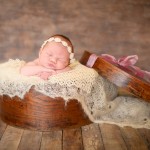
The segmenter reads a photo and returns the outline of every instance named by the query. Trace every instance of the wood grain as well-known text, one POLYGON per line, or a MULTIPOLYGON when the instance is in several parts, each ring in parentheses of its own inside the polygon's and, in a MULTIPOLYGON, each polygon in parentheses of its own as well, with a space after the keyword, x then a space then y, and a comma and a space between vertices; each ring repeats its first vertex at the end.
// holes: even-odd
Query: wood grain
POLYGON ((18 150, 38 150, 40 147, 42 136, 42 132, 34 131, 24 130, 22 136, 20 143, 18 147, 18 150))
POLYGON ((67 129, 63 130, 63 149, 66 150, 84 150, 82 142, 82 137, 81 128, 77 128, 75 129, 67 129))
POLYGON ((62 134, 62 130, 58 131, 55 131, 43 132, 41 145, 40 150, 52 150, 50 149, 55 150, 62 150, 63 144, 62 139, 63 141, 62 136, 63 136, 62 134))
POLYGON ((85 149, 88 150, 104 150, 104 146, 102 137, 101 132, 99 128, 98 124, 90 124, 92 125, 88 125, 83 127, 82 128, 83 144, 85 149))
POLYGON ((128 149, 137 150, 148 150, 148 147, 143 139, 136 130, 130 127, 125 127, 121 129, 122 133, 123 133, 123 137, 126 143, 128 149))
MULTIPOLYGON (((135 150, 133 149, 141 150, 145 150, 145 149, 149 150, 150 137, 149 136, 150 130, 146 129, 137 129, 131 128, 125 127, 127 128, 121 128, 115 125, 101 124, 91 124, 83 127, 81 128, 60 130, 45 132, 43 132, 28 130, 19 129, 15 127, 7 126, 7 127, 4 131, 1 139, 0 140, 0 150, 16 150, 25 149, 48 150, 65 150, 69 149, 78 150, 112 150, 112 148, 119 149, 119 148, 124 150, 128 149, 135 150)), ((2 121, 1 123, 0 121, 0 127, 1 125, 2 121)))
POLYGON ((20 99, 18 96, 11 98, 10 97, 5 95, 3 96, 3 100, 0 101, 0 107, 1 113, 0 113, 2 120, 11 125, 29 129, 36 130, 47 131, 53 129, 58 129, 71 128, 78 127, 91 123, 91 122, 83 110, 80 103, 76 100, 74 99, 70 100, 66 105, 64 100, 61 98, 52 98, 44 95, 36 91, 32 88, 25 96, 24 99, 20 99))
POLYGON ((9 126, 8 126, 5 131, 2 138, 1 137, 0 145, 0 149, 3 150, 11 150, 9 149, 13 150, 17 150, 19 144, 22 136, 23 130, 19 129, 20 128, 16 128, 9 126))
POLYGON ((115 150, 127 150, 126 143, 125 144, 123 137, 122 139, 122 135, 119 127, 115 125, 103 124, 98 125, 100 126, 100 130, 101 130, 102 137, 104 144, 105 149, 110 150, 111 150, 114 146, 115 150))
POLYGON ((1 138, 2 137, 5 130, 7 126, 7 124, 2 121, 0 117, 0 140, 1 138))
POLYGON ((142 128, 141 129, 137 129, 143 139, 147 145, 148 149, 150 149, 150 130, 149 130, 142 128))

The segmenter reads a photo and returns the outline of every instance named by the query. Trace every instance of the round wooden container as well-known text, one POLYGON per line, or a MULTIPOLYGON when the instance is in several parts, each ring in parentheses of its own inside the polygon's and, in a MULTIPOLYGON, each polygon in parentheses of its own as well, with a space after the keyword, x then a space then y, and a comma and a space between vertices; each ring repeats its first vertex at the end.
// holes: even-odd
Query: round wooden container
MULTIPOLYGON (((111 82, 118 86, 118 87, 123 88, 121 89, 128 92, 128 94, 133 95, 142 99, 148 102, 150 102, 150 83, 127 72, 128 71, 122 70, 125 69, 120 67, 122 66, 116 66, 110 63, 99 57, 100 58, 97 58, 92 68, 96 69, 100 75, 107 79, 111 82)), ((85 51, 80 61, 83 65, 86 65, 92 53, 85 51)))
POLYGON ((91 122, 83 110, 80 103, 75 99, 73 99, 69 100, 65 105, 65 102, 63 98, 51 98, 40 93, 34 90, 34 88, 30 88, 32 89, 25 95, 24 99, 20 99, 18 96, 11 98, 7 95, 1 96, 0 105, 0 115, 2 120, 6 123, 10 125, 28 129, 44 131, 48 131, 53 129, 57 129, 72 128, 79 127, 85 125, 92 123, 91 122))

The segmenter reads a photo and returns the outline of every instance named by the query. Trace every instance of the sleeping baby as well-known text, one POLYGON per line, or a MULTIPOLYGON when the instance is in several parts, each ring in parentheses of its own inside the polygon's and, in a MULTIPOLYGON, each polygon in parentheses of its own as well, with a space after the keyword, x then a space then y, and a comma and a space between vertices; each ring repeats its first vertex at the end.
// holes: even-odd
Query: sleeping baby
POLYGON ((39 57, 36 59, 32 61, 27 63, 21 68, 20 72, 22 75, 29 76, 37 76, 45 80, 47 80, 49 76, 64 72, 68 71, 72 68, 69 67, 69 64, 73 62, 75 60, 74 58, 73 47, 71 41, 66 37, 62 35, 54 35, 44 42, 39 52, 39 57))

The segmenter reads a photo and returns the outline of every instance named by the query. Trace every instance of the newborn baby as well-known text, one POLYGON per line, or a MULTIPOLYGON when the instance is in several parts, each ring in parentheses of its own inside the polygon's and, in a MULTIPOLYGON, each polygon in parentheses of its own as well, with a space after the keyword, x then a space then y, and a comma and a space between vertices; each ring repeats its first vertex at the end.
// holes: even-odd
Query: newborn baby
POLYGON ((21 74, 27 76, 37 76, 45 80, 47 80, 49 76, 59 73, 71 70, 70 69, 69 64, 73 62, 75 60, 74 58, 73 47, 71 41, 66 37, 62 35, 54 35, 43 43, 39 52, 39 57, 33 61, 31 62, 29 62, 22 67, 20 71, 21 74))

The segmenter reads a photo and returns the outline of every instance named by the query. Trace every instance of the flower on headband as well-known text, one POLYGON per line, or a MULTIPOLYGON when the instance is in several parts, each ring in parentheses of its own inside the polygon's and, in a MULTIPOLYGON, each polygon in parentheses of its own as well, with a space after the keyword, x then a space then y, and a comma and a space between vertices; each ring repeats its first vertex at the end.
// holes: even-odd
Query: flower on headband
POLYGON ((75 58, 74 58, 70 60, 70 64, 71 63, 75 62, 75 58))
POLYGON ((50 42, 54 40, 54 37, 50 38, 45 42, 50 42))
POLYGON ((74 57, 74 53, 71 53, 70 55, 70 59, 73 59, 74 57))
POLYGON ((63 46, 68 46, 67 42, 63 41, 61 42, 63 46))
POLYGON ((54 41, 57 42, 61 42, 61 39, 59 38, 54 38, 54 41))
POLYGON ((70 46, 66 47, 68 48, 68 52, 71 53, 72 52, 72 48, 70 46))

